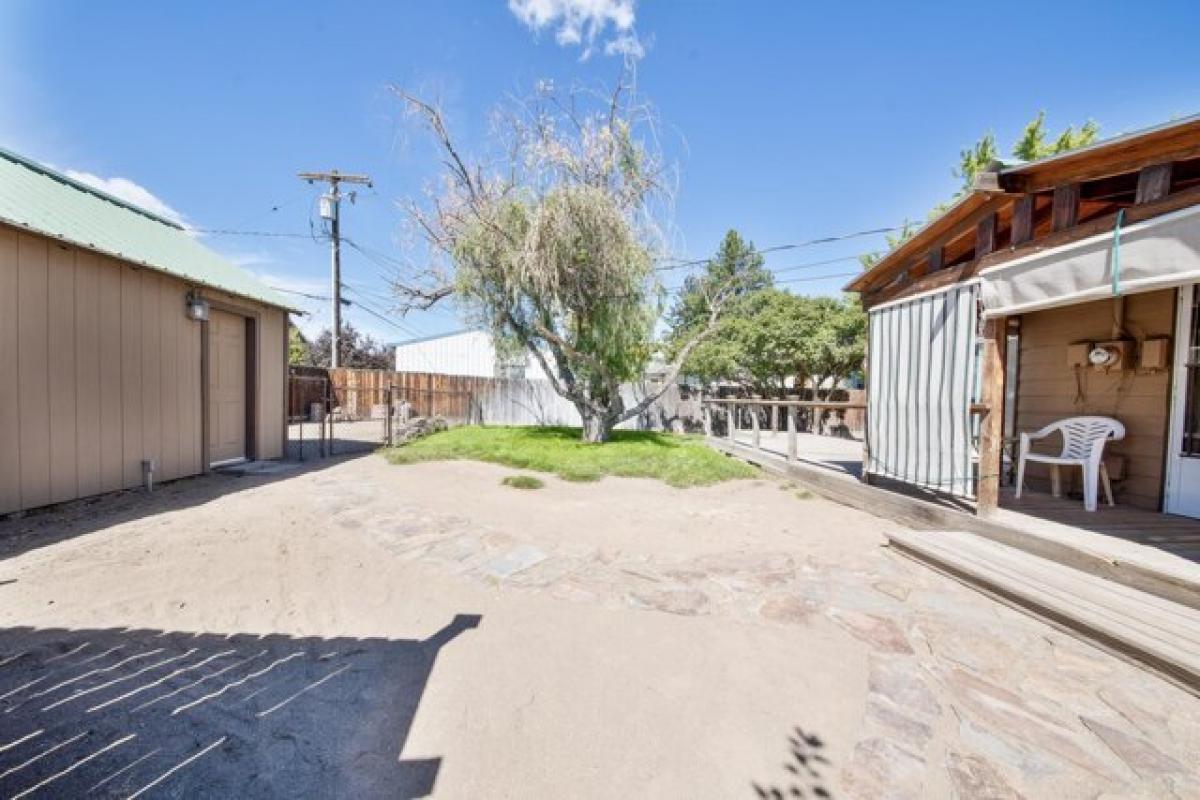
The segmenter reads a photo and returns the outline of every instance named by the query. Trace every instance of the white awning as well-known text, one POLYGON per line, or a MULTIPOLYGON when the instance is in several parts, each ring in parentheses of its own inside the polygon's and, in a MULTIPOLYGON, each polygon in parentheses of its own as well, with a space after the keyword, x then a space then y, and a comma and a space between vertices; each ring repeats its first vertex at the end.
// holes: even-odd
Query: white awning
POLYGON ((1200 282, 1200 206, 1194 206, 1123 227, 1120 233, 1119 269, 1115 286, 1113 273, 1115 237, 1112 231, 1011 261, 981 272, 982 286, 981 294, 985 316, 1010 315, 1111 297, 1115 294, 1128 294, 1200 282))

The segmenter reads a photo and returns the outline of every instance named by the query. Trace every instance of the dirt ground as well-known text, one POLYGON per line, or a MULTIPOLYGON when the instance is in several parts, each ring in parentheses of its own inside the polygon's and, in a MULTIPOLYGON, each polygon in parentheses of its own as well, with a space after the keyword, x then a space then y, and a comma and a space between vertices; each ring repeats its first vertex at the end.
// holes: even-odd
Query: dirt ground
POLYGON ((1200 797, 1200 700, 1132 666, 883 548, 888 522, 763 479, 685 490, 629 478, 574 485, 550 477, 540 491, 521 491, 499 485, 512 469, 466 462, 397 466, 368 456, 315 463, 275 475, 194 479, 0 522, 0 795, 224 797, 443 797, 447 798, 1200 797))

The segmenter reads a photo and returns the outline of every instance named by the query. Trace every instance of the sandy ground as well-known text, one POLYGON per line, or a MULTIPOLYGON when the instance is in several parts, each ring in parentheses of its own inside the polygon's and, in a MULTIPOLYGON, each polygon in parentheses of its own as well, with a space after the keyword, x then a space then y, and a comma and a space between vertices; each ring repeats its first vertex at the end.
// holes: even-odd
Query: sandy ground
POLYGON ((762 479, 682 491, 641 479, 572 484, 549 478, 543 490, 522 492, 498 484, 512 470, 473 462, 396 466, 369 455, 265 477, 210 476, 161 487, 151 498, 133 492, 0 524, 0 795, 105 793, 115 796, 269 796, 505 798, 970 797, 1200 797, 1200 699, 885 549, 882 536, 890 523, 762 479))

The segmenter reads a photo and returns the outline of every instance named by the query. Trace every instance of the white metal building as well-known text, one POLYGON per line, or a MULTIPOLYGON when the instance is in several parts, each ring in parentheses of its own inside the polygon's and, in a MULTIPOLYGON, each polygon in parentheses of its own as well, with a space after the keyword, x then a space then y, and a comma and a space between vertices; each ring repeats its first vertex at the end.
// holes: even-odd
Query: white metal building
POLYGON ((396 370, 401 371, 482 377, 522 378, 530 380, 547 380, 547 376, 532 355, 526 353, 514 360, 504 360, 498 357, 491 334, 486 331, 468 329, 398 343, 395 347, 396 370))

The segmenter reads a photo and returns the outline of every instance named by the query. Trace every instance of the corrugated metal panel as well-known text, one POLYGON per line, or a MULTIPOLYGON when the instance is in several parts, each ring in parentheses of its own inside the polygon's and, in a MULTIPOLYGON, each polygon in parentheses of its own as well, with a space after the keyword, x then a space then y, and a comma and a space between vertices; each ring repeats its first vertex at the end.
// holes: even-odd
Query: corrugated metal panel
POLYGON ((247 272, 217 256, 179 226, 90 188, 15 154, 0 149, 0 221, 161 271, 199 285, 211 287, 279 307, 295 310, 292 305, 247 272))
POLYGON ((977 385, 976 333, 978 285, 959 285, 944 291, 873 309, 870 315, 868 418, 869 439, 868 472, 963 497, 974 496, 971 404, 977 385))
MULTIPOLYGON (((491 335, 485 331, 469 330, 402 343, 396 344, 396 370, 401 371, 426 372, 438 374, 483 377, 497 377, 497 356, 491 335)), ((546 379, 544 373, 531 355, 525 354, 524 378, 532 380, 546 379)))

